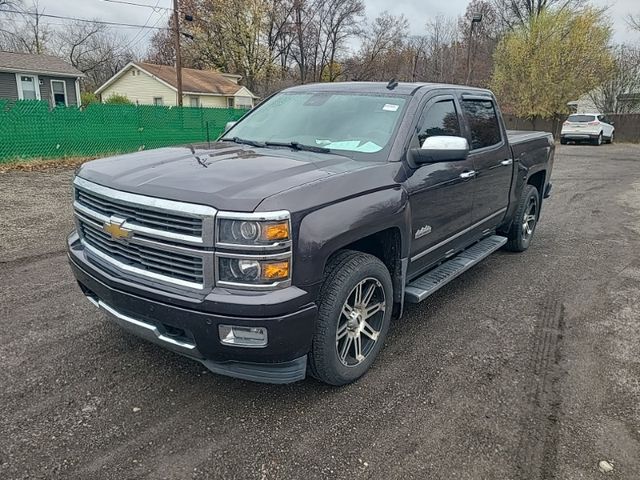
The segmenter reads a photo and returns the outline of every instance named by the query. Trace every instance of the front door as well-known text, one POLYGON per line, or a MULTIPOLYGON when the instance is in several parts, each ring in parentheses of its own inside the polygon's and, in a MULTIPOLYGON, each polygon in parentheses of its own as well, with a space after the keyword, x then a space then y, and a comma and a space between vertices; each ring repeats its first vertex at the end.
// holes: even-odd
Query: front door
MULTIPOLYGON (((412 227, 411 253, 408 274, 409 278, 414 277, 431 266, 450 251, 455 250, 462 239, 464 230, 471 224, 473 177, 468 175, 473 169, 472 159, 421 165, 414 168, 408 166, 408 178, 406 184, 411 209, 412 227)), ((410 142, 409 148, 418 148, 427 137, 439 135, 462 136, 459 109, 457 102, 452 95, 437 96, 428 101, 423 110, 414 137, 410 142)))
POLYGON ((492 228, 500 223, 508 205, 512 178, 514 160, 504 132, 500 125, 496 108, 492 99, 488 96, 478 97, 463 96, 461 102, 463 114, 467 128, 470 147, 469 157, 473 163, 473 168, 476 174, 474 186, 473 201, 473 223, 478 224, 478 228, 492 228))

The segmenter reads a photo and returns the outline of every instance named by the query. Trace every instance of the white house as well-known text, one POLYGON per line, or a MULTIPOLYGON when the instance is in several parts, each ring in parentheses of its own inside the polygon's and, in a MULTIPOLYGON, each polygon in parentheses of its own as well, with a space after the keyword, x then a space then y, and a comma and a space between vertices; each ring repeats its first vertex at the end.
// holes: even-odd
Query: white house
MULTIPOLYGON (((177 79, 175 67, 141 62, 131 62, 94 92, 104 101, 113 95, 123 95, 132 101, 139 104, 168 105, 173 106, 177 105, 177 79)), ((182 68, 183 105, 194 107, 243 108, 252 108, 256 97, 246 87, 239 85, 240 76, 209 70, 199 70, 187 68, 182 68)))

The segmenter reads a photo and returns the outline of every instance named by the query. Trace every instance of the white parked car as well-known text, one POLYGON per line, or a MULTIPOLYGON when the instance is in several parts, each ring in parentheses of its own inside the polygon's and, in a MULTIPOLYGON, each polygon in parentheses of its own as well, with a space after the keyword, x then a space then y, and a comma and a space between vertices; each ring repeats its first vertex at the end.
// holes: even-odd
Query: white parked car
POLYGON ((561 144, 565 144, 569 141, 589 141, 595 145, 601 145, 603 142, 612 144, 614 136, 614 126, 604 115, 595 113, 583 113, 579 114, 571 114, 563 124, 561 132, 561 144))

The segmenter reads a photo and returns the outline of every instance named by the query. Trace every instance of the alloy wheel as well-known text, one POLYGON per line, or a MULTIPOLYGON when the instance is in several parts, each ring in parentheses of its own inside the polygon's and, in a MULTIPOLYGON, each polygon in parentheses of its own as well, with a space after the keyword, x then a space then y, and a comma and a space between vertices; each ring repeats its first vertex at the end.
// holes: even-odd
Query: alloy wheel
POLYGON ((386 306, 386 299, 382 283, 375 278, 369 277, 361 281, 353 288, 343 305, 338 322, 336 333, 336 349, 340 362, 347 367, 354 367, 362 363, 373 349, 379 337, 383 324, 386 306))
POLYGON ((532 235, 535 228, 536 223, 537 219, 537 202, 536 198, 532 197, 529 201, 524 217, 522 226, 523 236, 525 240, 529 239, 532 235))

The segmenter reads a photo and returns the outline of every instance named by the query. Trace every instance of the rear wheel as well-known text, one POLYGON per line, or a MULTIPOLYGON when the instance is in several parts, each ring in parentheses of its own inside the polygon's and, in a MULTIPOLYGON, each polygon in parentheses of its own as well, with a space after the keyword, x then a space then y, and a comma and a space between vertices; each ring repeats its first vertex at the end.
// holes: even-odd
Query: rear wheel
POLYGON ((540 211, 540 197, 536 188, 532 185, 526 185, 523 190, 518 205, 511 227, 507 236, 508 240, 505 249, 516 252, 522 252, 528 249, 536 227, 540 211))
POLYGON ((597 138, 594 139, 593 142, 594 145, 598 146, 602 145, 603 141, 603 137, 602 132, 600 132, 597 138))
POLYGON ((561 138, 560 141, 560 142, 562 145, 566 145, 567 144, 567 140, 565 138, 561 138))
POLYGON ((353 382, 365 373, 370 367, 382 346, 388 330, 392 311, 393 293, 391 278, 387 267, 377 258, 372 255, 346 250, 338 253, 329 261, 319 299, 319 311, 316 329, 312 343, 312 350, 309 357, 309 369, 312 376, 326 383, 334 385, 342 385, 353 382))
POLYGON ((607 143, 609 144, 613 144, 614 138, 614 132, 612 132, 610 136, 609 138, 608 136, 607 143))

